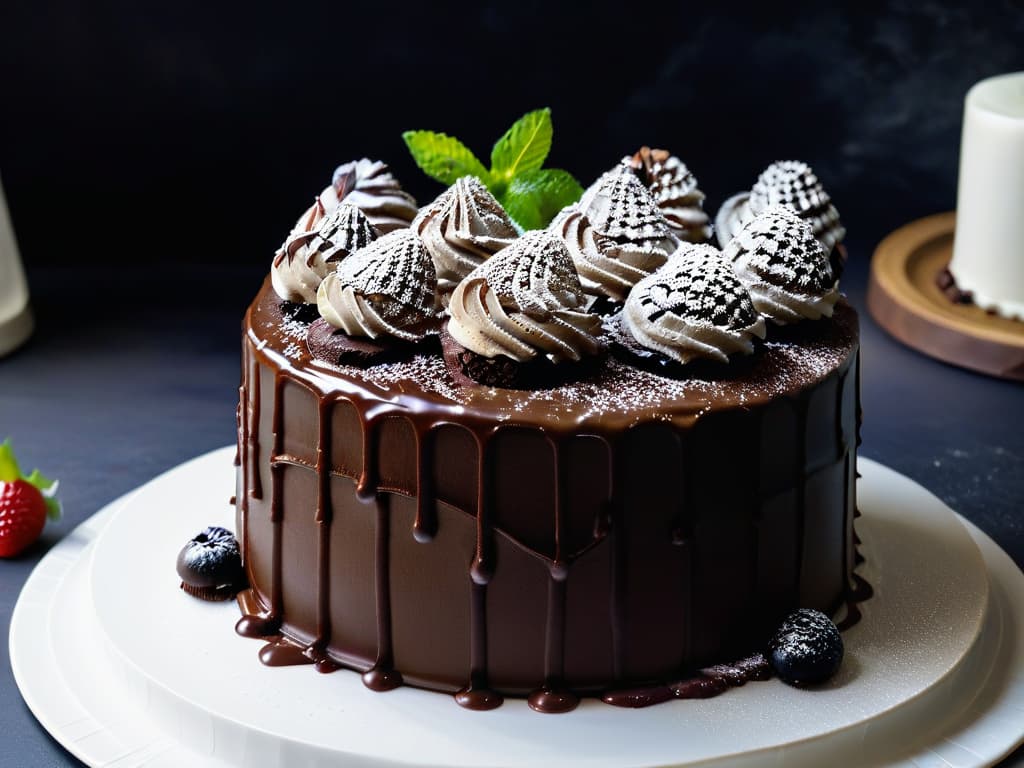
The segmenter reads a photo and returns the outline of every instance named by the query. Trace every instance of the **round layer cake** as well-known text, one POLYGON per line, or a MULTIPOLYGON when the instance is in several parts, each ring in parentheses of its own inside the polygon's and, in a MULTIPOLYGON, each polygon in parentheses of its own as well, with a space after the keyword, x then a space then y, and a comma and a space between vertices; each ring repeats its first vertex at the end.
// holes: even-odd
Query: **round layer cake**
POLYGON ((314 660, 323 671, 340 666, 362 671, 368 686, 387 689, 401 682, 452 693, 467 707, 491 707, 503 694, 530 695, 539 708, 557 709, 574 696, 673 680, 693 670, 761 649, 782 618, 796 607, 835 611, 849 591, 854 563, 855 466, 858 420, 858 325, 855 311, 841 299, 830 317, 774 328, 750 356, 721 369, 654 369, 607 354, 563 383, 532 389, 512 389, 460 383, 429 340, 401 362, 335 366, 312 357, 306 345, 308 318, 277 296, 267 280, 244 318, 236 522, 251 589, 241 595, 240 633, 272 639, 260 655, 270 665, 314 660))

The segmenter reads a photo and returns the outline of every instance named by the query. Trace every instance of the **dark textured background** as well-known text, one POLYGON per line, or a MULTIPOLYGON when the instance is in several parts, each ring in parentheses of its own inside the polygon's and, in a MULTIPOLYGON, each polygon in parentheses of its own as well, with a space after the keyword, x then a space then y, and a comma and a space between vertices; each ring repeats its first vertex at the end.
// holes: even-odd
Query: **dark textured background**
MULTIPOLYGON (((450 131, 487 158, 491 144, 517 115, 540 106, 552 106, 556 130, 551 163, 572 170, 585 183, 641 143, 668 146, 698 174, 712 213, 726 195, 749 186, 767 162, 788 156, 808 160, 828 186, 849 229, 850 266, 842 286, 861 311, 871 249, 896 225, 954 207, 962 99, 970 84, 990 74, 1024 69, 1024 3, 876 3, 780 5, 568 6, 529 0, 468 6, 390 4, 376 11, 335 1, 211 8, 194 0, 154 3, 1 0, 0 13, 0 168, 31 285, 38 326, 30 345, 0 363, 0 436, 12 435, 25 464, 61 478, 66 512, 23 557, 0 563, 0 622, 5 628, 21 585, 50 546, 101 507, 165 469, 234 440, 239 318, 267 270, 272 251, 338 163, 363 155, 385 159, 423 203, 441 189, 415 169, 400 139, 401 130, 419 127, 450 131)), ((989 533, 1020 565, 1024 561, 1024 388, 943 365, 896 344, 862 311, 864 443, 860 452, 912 477, 989 533)), ((0 664, 0 767, 35 768, 75 763, 42 729, 19 698, 7 664, 0 664)), ((1024 751, 1007 764, 1024 765, 1024 751)))
POLYGON ((828 184, 850 229, 883 233, 910 217, 953 207, 962 97, 971 83, 987 75, 1024 68, 1024 2, 1014 2, 676 3, 666 5, 609 3, 569 4, 530 0, 468 4, 322 2, 224 4, 183 0, 167 3, 55 0, 8 2, 0 12, 0 67, 5 117, 0 122, 0 167, 27 262, 74 263, 86 256, 108 262, 169 259, 197 262, 264 260, 338 163, 363 155, 384 159, 423 203, 440 190, 416 170, 399 137, 406 128, 429 128, 456 133, 482 156, 515 117, 534 107, 552 106, 556 130, 551 162, 575 173, 584 184, 641 143, 667 146, 692 166, 714 210, 727 194, 749 187, 766 163, 789 156, 807 160, 828 184))

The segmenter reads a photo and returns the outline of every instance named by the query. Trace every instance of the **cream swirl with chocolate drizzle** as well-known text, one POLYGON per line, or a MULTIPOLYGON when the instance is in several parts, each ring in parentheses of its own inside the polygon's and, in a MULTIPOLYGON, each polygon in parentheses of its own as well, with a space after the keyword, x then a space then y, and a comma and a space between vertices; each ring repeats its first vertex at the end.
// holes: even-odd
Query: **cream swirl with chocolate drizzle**
POLYGON ((635 283, 661 266, 676 249, 679 243, 651 195, 634 173, 623 164, 602 176, 584 195, 576 205, 563 210, 548 227, 563 240, 578 271, 585 292, 622 301, 635 283))
POLYGON ((375 338, 391 336, 406 341, 418 341, 435 329, 437 324, 436 277, 432 261, 419 237, 408 228, 391 232, 354 253, 339 263, 337 270, 322 281, 317 294, 317 305, 321 316, 332 326, 351 336, 375 338))
POLYGON ((744 226, 725 248, 724 255, 732 264, 734 271, 750 293, 755 308, 768 319, 779 325, 797 322, 804 319, 816 320, 823 316, 830 317, 839 295, 836 279, 822 244, 816 239, 809 223, 801 218, 788 206, 779 204, 769 207, 744 226))
POLYGON ((673 258, 660 270, 638 282, 627 298, 621 318, 622 329, 641 346, 683 364, 702 358, 725 363, 735 353, 749 354, 753 353, 753 337, 764 338, 766 330, 764 320, 757 312, 748 293, 718 249, 705 245, 684 244, 673 258))
POLYGON ((454 290, 448 309, 450 316, 448 332, 462 346, 484 357, 493 358, 501 354, 521 363, 543 354, 553 362, 576 361, 598 352, 600 347, 596 337, 600 324, 599 317, 584 310, 586 299, 568 250, 554 234, 543 230, 528 232, 471 272, 454 290))
POLYGON ((781 204, 789 205, 799 216, 810 224, 816 238, 821 242, 828 254, 845 236, 846 231, 840 221, 838 212, 820 181, 808 165, 800 161, 779 161, 770 165, 761 174, 750 191, 733 195, 722 206, 716 216, 715 225, 719 244, 724 248, 744 225, 770 206, 781 204))
POLYGON ((434 262, 442 301, 446 300, 458 283, 480 264, 495 253, 511 244, 517 235, 514 225, 500 204, 476 177, 466 176, 459 179, 432 203, 420 211, 410 227, 421 236, 434 262))
POLYGON ((587 216, 574 208, 568 208, 550 225, 550 229, 561 238, 568 250, 577 270, 581 284, 586 292, 595 295, 604 295, 617 301, 623 301, 633 285, 649 273, 627 262, 609 257, 604 254, 602 236, 594 230, 587 216))
POLYGON ((419 211, 415 199, 404 191, 385 163, 364 158, 340 166, 334 171, 331 188, 337 200, 355 205, 363 211, 377 230, 383 234, 401 228, 408 227, 419 211))
POLYGON ((271 271, 272 285, 278 296, 284 300, 311 304, 316 303, 317 291, 321 282, 343 258, 377 238, 378 234, 364 214, 354 206, 342 203, 325 216, 318 200, 311 212, 306 225, 310 228, 291 234, 274 258, 271 271))
POLYGON ((703 210, 704 193, 699 189, 696 177, 678 157, 663 149, 654 149, 644 146, 631 157, 624 158, 622 162, 632 168, 648 189, 676 236, 681 240, 689 242, 705 242, 711 237, 711 230, 708 214, 703 210))

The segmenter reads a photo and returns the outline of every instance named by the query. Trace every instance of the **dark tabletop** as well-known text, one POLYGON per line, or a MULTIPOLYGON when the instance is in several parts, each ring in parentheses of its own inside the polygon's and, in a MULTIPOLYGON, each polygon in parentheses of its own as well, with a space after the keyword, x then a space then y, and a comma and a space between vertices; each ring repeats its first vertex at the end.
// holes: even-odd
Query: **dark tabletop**
MULTIPOLYGON (((421 203, 441 189, 417 171, 399 136, 407 128, 454 132, 481 156, 517 115, 545 105, 553 109, 556 137, 548 165, 569 169, 586 183, 642 142, 675 150, 697 175, 711 211, 773 160, 797 157, 812 164, 842 211, 852 259, 843 287, 863 317, 863 454, 913 478, 993 537, 1020 564, 1024 564, 1024 387, 950 367, 903 347, 885 335, 863 311, 869 258, 876 243, 900 223, 954 207, 963 97, 970 85, 988 75, 1024 69, 1024 16, 1020 0, 851 0, 791 2, 552 3, 547 0, 475 0, 471 3, 305 1, 300 7, 250 0, 241 12, 229 3, 38 0, 0 3, 0 66, 6 110, 0 123, 0 171, 29 276, 39 326, 29 345, 0 363, 0 438, 12 436, 23 464, 60 479, 66 515, 21 559, 0 562, 0 624, 6 627, 23 581, 48 548, 105 504, 186 459, 234 441, 240 319, 267 270, 270 252, 337 163, 362 156, 384 159, 421 203)), ((0 768, 35 768, 76 763, 37 723, 17 693, 8 664, 0 664, 0 768)), ((1024 751, 1007 763, 1024 767, 1024 751)))
MULTIPOLYGON (((39 326, 30 344, 0 363, 0 432, 13 438, 23 464, 60 479, 65 516, 47 527, 41 541, 18 560, 0 561, 0 612, 7 626, 19 591, 35 564, 57 540, 108 502, 180 462, 233 441, 238 374, 240 318, 266 267, 150 265, 101 273, 81 267, 33 268, 29 274, 39 326)), ((1021 565, 1024 555, 1024 387, 943 365, 906 348, 887 337, 863 310, 868 261, 874 243, 854 238, 848 242, 853 257, 843 286, 862 316, 864 424, 862 453, 918 481, 990 535, 1021 565)), ((75 760, 38 725, 18 694, 8 664, 0 666, 0 766, 14 768, 75 764, 75 760)), ((1018 751, 1007 765, 1024 765, 1024 752, 1018 751)))

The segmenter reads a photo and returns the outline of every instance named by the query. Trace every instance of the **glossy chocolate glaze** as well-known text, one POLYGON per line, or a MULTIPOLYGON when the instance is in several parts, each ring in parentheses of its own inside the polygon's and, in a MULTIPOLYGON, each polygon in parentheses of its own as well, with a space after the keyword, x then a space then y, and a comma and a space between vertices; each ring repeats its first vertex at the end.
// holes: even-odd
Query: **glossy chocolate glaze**
POLYGON ((453 381, 437 353, 364 369, 331 366, 311 358, 303 343, 306 325, 286 317, 267 282, 246 315, 239 416, 238 529, 251 590, 240 597, 239 633, 269 640, 260 655, 268 663, 315 663, 322 672, 342 666, 361 671, 368 686, 384 691, 402 682, 455 694, 458 703, 478 710, 498 706, 504 695, 523 695, 540 711, 568 711, 580 696, 687 679, 689 671, 760 649, 782 618, 797 606, 836 610, 852 589, 855 449, 858 421, 856 312, 840 302, 832 319, 773 331, 753 361, 713 380, 668 378, 609 358, 586 378, 546 390, 522 391, 460 386, 453 381))

